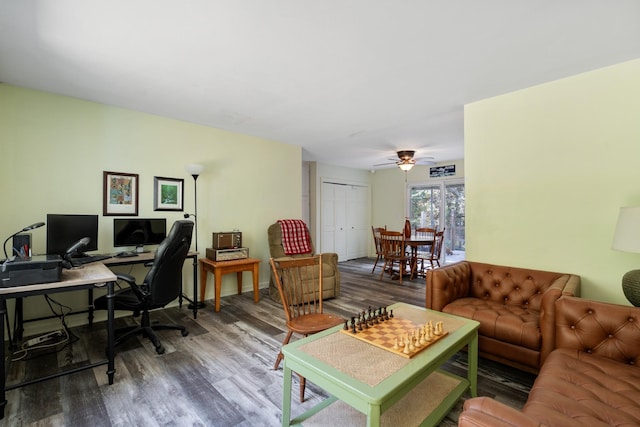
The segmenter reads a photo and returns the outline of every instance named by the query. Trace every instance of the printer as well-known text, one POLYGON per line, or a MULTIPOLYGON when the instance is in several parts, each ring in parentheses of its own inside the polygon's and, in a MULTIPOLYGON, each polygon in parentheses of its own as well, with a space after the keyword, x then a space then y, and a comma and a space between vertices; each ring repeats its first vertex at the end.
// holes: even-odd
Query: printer
POLYGON ((10 257, 0 264, 0 287, 11 287, 42 283, 57 282, 61 280, 62 260, 59 255, 39 255, 30 257, 10 257))

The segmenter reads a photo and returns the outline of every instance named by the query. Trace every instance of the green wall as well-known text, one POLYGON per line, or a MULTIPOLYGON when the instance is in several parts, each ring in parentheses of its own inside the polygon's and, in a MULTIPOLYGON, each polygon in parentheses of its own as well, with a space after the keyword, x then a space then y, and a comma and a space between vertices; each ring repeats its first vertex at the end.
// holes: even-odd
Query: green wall
POLYGON ((465 106, 465 159, 467 259, 509 265, 579 274, 582 278, 582 296, 598 300, 628 304, 622 293, 620 284, 623 273, 640 267, 640 255, 615 251, 610 248, 620 206, 640 205, 640 59, 620 64, 470 104, 465 106))
MULTIPOLYGON (((237 229, 243 231, 243 245, 249 247, 251 256, 262 259, 260 278, 261 285, 266 285, 269 277, 267 227, 280 217, 300 217, 301 179, 301 148, 263 139, 47 93, 0 84, 0 138, 2 149, 0 156, 0 178, 3 200, 0 206, 0 236, 8 236, 27 225, 46 220, 46 213, 99 214, 99 252, 112 252, 112 217, 102 217, 102 188, 103 170, 139 174, 139 217, 167 217, 169 228, 174 221, 182 218, 183 212, 157 212, 153 210, 153 188, 154 176, 184 179, 184 211, 192 213, 194 204, 193 179, 183 168, 187 163, 202 163, 207 169, 198 179, 198 245, 201 255, 211 244, 211 232, 237 229)), ((46 227, 32 231, 34 253, 44 253, 46 246, 46 227)), ((228 275, 223 281, 223 295, 235 292, 235 275, 228 275)), ((190 265, 185 267, 184 288, 191 296, 192 278, 190 265)), ((29 298, 28 310, 48 312, 38 301, 41 297, 29 298)), ((213 278, 209 277, 206 298, 213 298, 213 278)), ((145 273, 143 268, 135 268, 133 273, 141 277, 145 273)), ((243 284, 248 292, 252 280, 246 277, 243 284)), ((82 304, 85 299, 71 296, 82 304)))

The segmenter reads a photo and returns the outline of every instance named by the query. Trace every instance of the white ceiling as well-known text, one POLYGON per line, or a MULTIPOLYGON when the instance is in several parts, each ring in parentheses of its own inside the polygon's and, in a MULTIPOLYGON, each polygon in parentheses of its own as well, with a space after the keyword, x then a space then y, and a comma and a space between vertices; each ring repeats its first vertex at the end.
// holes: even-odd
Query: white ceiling
POLYGON ((0 81, 257 136, 303 147, 303 159, 364 169, 386 161, 399 149, 417 149, 416 156, 433 156, 437 162, 463 158, 463 104, 640 57, 640 0, 167 0, 1 0, 0 5, 0 81))

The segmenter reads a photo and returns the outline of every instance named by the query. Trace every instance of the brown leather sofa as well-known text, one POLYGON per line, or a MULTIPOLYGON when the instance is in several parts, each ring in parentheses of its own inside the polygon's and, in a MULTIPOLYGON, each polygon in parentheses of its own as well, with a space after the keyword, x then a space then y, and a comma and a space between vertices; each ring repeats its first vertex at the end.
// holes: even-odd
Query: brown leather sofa
MULTIPOLYGON (((340 273, 338 267, 338 255, 335 253, 321 253, 323 268, 322 272, 323 278, 322 287, 323 285, 323 299, 331 298, 339 296, 340 292, 340 273)), ((312 240, 311 245, 313 250, 311 254, 295 255, 286 255, 282 243, 282 233, 280 224, 277 222, 269 226, 268 231, 268 237, 270 257, 275 259, 291 257, 307 257, 315 254, 315 249, 312 240)), ((279 292, 271 275, 269 289, 269 293, 272 300, 280 302, 279 292)))
POLYGON ((537 373, 544 360, 554 347, 554 302, 563 295, 580 296, 580 277, 569 274, 495 265, 468 261, 463 261, 428 271, 426 277, 426 308, 440 311, 480 321, 479 336, 479 351, 481 356, 530 372, 537 373))
POLYGON ((518 410, 486 397, 479 397, 466 401, 457 425, 464 427, 531 426, 567 427, 616 426, 640 426, 640 308, 605 303, 570 297, 561 297, 556 303, 556 318, 555 323, 556 349, 551 352, 544 363, 522 410, 518 410))

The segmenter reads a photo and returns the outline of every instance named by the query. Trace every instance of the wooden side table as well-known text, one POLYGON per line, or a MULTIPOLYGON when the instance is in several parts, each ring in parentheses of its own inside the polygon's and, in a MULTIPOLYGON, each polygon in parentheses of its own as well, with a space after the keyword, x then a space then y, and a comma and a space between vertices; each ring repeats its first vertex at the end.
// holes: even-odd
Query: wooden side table
POLYGON ((223 275, 236 272, 238 294, 242 293, 242 272, 247 271, 252 272, 254 300, 255 304, 259 302, 259 267, 260 259, 250 258, 226 261, 214 261, 207 258, 199 258, 200 268, 200 301, 204 301, 207 281, 207 272, 213 273, 215 282, 215 311, 219 313, 220 307, 220 298, 222 279, 223 275))

